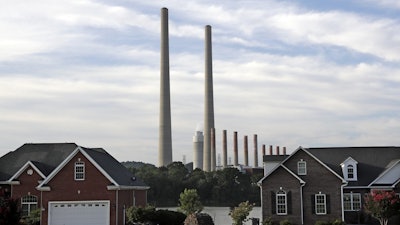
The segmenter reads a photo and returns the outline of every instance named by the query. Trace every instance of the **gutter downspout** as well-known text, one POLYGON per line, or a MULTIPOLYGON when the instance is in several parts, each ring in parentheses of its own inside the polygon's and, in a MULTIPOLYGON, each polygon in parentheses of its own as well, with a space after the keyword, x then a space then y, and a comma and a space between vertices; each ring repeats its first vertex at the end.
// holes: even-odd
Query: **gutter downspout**
POLYGON ((302 183, 300 187, 300 200, 301 208, 300 206, 301 212, 301 224, 304 224, 304 217, 303 206, 304 208, 303 201, 303 188, 305 185, 305 183, 302 183))
POLYGON ((118 225, 118 213, 119 201, 118 190, 116 190, 116 223, 114 224, 118 225))
POLYGON ((344 194, 343 191, 344 193, 344 186, 347 186, 347 181, 345 184, 344 182, 341 186, 341 209, 342 217, 342 221, 345 221, 344 214, 344 202, 343 198, 344 194))
POLYGON ((43 191, 40 191, 40 225, 42 225, 42 221, 43 221, 42 217, 43 217, 42 215, 44 210, 43 205, 43 191))

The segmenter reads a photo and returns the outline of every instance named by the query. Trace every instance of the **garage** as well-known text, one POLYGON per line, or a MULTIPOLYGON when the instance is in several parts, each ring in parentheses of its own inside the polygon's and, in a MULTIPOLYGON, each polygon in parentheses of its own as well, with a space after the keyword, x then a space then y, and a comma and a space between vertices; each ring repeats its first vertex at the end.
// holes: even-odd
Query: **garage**
POLYGON ((110 213, 109 201, 84 201, 82 202, 49 202, 49 224, 54 225, 109 225, 110 223, 109 215, 110 213))

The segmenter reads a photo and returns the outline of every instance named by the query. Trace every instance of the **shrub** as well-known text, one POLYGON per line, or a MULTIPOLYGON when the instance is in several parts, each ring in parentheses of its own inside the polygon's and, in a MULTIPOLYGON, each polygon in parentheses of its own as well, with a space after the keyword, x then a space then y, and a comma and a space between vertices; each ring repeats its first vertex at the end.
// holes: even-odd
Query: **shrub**
POLYGON ((186 215, 180 212, 173 211, 167 210, 157 210, 156 213, 156 222, 160 225, 181 225, 183 224, 186 217, 186 215))
POLYGON ((337 219, 331 222, 333 223, 330 224, 335 225, 346 225, 346 223, 339 219, 337 219))
POLYGON ((262 225, 274 225, 275 224, 271 217, 268 218, 262 221, 262 225))
POLYGON ((291 222, 290 221, 286 219, 287 220, 280 221, 280 225, 291 225, 291 222))
POLYGON ((29 215, 30 216, 25 217, 24 220, 27 225, 40 225, 40 215, 41 211, 40 209, 36 209, 36 210, 31 211, 29 215))
POLYGON ((331 225, 331 223, 327 221, 316 221, 315 225, 331 225))

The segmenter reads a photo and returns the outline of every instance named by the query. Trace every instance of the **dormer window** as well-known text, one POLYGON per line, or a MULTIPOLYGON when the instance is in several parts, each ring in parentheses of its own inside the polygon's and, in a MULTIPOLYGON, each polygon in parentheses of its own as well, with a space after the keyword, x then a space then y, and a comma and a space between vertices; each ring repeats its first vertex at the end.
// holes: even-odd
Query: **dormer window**
POLYGON ((302 160, 298 161, 297 166, 298 164, 298 175, 306 175, 307 173, 306 162, 301 159, 302 160))
POLYGON ((343 178, 348 181, 357 181, 357 166, 358 162, 352 158, 350 157, 349 157, 342 163, 341 164, 343 174, 343 178))
POLYGON ((354 166, 352 165, 348 165, 347 168, 347 178, 350 179, 354 179, 354 166))
POLYGON ((75 180, 80 181, 85 180, 85 163, 81 161, 77 161, 79 162, 75 162, 75 180))

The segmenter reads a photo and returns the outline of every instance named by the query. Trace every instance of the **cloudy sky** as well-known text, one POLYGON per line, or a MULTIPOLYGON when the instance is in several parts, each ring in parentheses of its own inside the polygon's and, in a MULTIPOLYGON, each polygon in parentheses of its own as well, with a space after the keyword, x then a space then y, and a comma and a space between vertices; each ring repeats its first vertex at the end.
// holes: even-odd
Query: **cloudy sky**
MULTIPOLYGON (((300 146, 309 147, 337 146, 400 145, 400 4, 398 0, 310 0, 304 1, 234 0, 149 1, 125 0, 82 0, 60 1, 45 0, 31 1, 16 0, 1 5, 0 14, 0 156, 26 143, 73 142, 86 147, 103 147, 120 161, 133 160, 157 164, 158 142, 160 55, 160 8, 169 8, 170 63, 173 159, 181 162, 185 154, 187 163, 192 160, 192 135, 203 122, 204 58, 204 25, 212 25, 215 119, 217 138, 217 153, 221 152, 220 140, 223 129, 228 130, 228 151, 231 158, 233 131, 238 131, 240 152, 243 148, 243 136, 248 134, 251 151, 253 134, 258 134, 259 152, 262 144, 286 146, 289 152, 300 146)), ((241 153, 238 162, 244 162, 241 153)), ((250 153, 250 163, 254 159, 250 153)))

